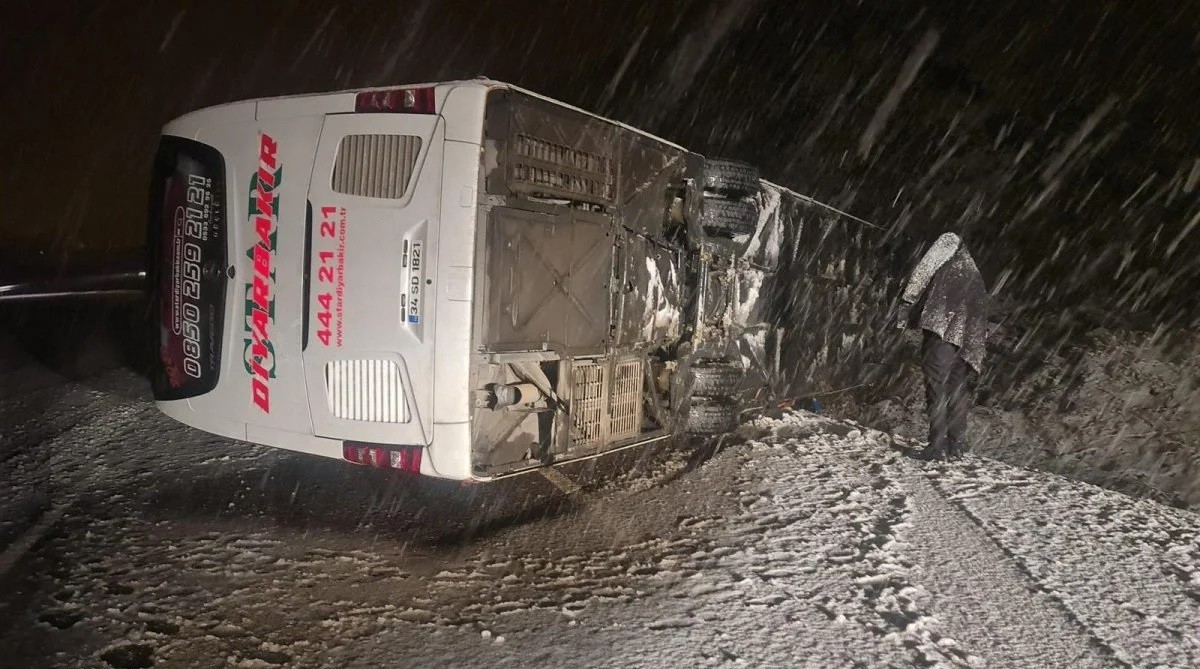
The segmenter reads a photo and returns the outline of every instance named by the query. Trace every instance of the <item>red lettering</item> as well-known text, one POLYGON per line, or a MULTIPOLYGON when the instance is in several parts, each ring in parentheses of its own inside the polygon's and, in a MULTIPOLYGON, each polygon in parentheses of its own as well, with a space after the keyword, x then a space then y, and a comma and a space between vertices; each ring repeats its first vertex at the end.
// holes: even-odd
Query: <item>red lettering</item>
POLYGON ((269 340, 268 331, 269 321, 268 312, 255 307, 252 311, 252 319, 253 335, 257 338, 264 340, 269 340))
POLYGON ((254 249, 253 258, 255 275, 264 279, 270 278, 272 267, 272 258, 269 249, 260 244, 255 244, 254 249))
POLYGON ((271 190, 275 187, 274 176, 266 167, 260 166, 258 170, 258 187, 260 193, 272 191, 271 190))
POLYGON ((256 217, 255 224, 256 231, 259 236, 259 243, 266 251, 272 248, 270 237, 272 230, 272 222, 269 211, 266 215, 260 215, 256 217))
POLYGON ((260 162, 273 169, 276 167, 277 143, 267 133, 262 133, 260 143, 260 162))
POLYGON ((267 384, 259 378, 252 378, 252 393, 254 402, 264 413, 270 413, 269 388, 267 384))
POLYGON ((263 366, 270 355, 269 340, 272 256, 273 246, 271 239, 273 228, 274 209, 277 199, 271 191, 276 185, 276 174, 278 145, 272 137, 261 132, 255 208, 254 224, 259 240, 254 246, 252 255, 254 274, 252 285, 253 307, 250 314, 252 338, 250 366, 252 373, 252 396, 254 404, 265 413, 270 413, 269 371, 263 366))
POLYGON ((253 357, 252 362, 252 367, 259 364, 256 360, 263 360, 265 361, 269 353, 269 351, 264 340, 260 339, 254 332, 251 352, 253 357))
POLYGON ((273 213, 272 207, 274 199, 271 193, 260 185, 257 192, 256 203, 257 214, 261 216, 270 217, 273 213))
POLYGON ((269 285, 265 279, 260 275, 255 275, 252 287, 252 292, 254 303, 258 309, 265 313, 269 311, 269 285))
POLYGON ((268 382, 269 374, 265 367, 257 360, 252 360, 251 365, 252 370, 256 378, 261 379, 264 384, 268 382))
POLYGON ((253 261, 255 275, 263 278, 264 280, 272 278, 272 254, 270 249, 260 244, 254 244, 253 261))

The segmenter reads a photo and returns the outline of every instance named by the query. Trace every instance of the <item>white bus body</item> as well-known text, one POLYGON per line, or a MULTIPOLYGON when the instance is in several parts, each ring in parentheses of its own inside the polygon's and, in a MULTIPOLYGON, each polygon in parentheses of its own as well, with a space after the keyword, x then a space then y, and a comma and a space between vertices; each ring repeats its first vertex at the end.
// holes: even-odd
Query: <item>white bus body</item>
POLYGON ((744 278, 746 237, 761 230, 762 191, 703 189, 707 161, 669 142, 499 82, 478 80, 239 102, 190 113, 165 125, 151 191, 150 271, 159 337, 153 385, 158 408, 178 421, 224 437, 437 477, 484 480, 658 440, 680 432, 691 413, 698 432, 719 429, 738 413, 734 396, 748 384, 736 343, 747 324, 744 278), (703 219, 712 198, 724 199, 724 220, 703 219), (699 393, 690 391, 693 366, 706 369, 699 393), (713 240, 709 233, 728 228, 731 240, 713 240))

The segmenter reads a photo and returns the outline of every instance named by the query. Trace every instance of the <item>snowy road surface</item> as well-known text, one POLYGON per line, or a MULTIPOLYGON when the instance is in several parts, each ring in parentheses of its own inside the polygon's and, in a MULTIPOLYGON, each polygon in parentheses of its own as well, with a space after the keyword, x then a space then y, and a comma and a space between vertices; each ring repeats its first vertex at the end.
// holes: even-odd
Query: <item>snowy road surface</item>
POLYGON ((465 489, 212 438, 174 423, 151 408, 140 381, 124 370, 70 383, 25 360, 8 360, 2 372, 0 471, 4 484, 0 538, 13 550, 39 520, 45 535, 4 568, 0 665, 19 667, 424 667, 435 666, 598 667, 703 666, 1200 667, 1200 516, 1055 477, 973 457, 952 466, 928 465, 905 458, 880 433, 806 414, 760 419, 706 460, 675 447, 637 455, 569 502, 538 476, 465 489))

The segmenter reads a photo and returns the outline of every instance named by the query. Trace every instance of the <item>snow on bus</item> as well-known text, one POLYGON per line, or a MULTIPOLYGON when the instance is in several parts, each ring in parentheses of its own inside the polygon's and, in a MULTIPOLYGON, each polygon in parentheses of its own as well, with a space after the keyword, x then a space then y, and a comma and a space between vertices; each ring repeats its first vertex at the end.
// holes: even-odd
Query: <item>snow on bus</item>
POLYGON ((159 409, 185 424, 227 437, 370 465, 459 480, 497 478, 689 433, 714 434, 733 429, 747 403, 762 395, 763 375, 747 374, 746 334, 762 348, 762 330, 751 318, 768 270, 752 262, 774 210, 761 212, 766 196, 779 193, 748 165, 705 157, 643 132, 503 83, 477 80, 236 102, 191 113, 165 125, 151 185, 150 233, 159 351, 152 384, 159 409))

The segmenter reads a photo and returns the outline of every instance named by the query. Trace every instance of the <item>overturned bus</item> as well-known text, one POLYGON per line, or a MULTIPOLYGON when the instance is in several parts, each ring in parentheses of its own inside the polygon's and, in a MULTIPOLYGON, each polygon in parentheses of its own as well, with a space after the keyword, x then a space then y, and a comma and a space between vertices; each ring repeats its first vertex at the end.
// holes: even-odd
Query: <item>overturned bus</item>
POLYGON ((157 405, 168 416, 202 430, 240 440, 448 479, 486 480, 631 447, 685 433, 712 434, 733 429, 744 410, 761 402, 771 381, 772 330, 762 323, 760 293, 778 246, 778 190, 745 164, 706 158, 648 134, 498 81, 475 80, 245 101, 197 111, 167 123, 153 166, 148 249, 157 354, 151 380, 157 405))

